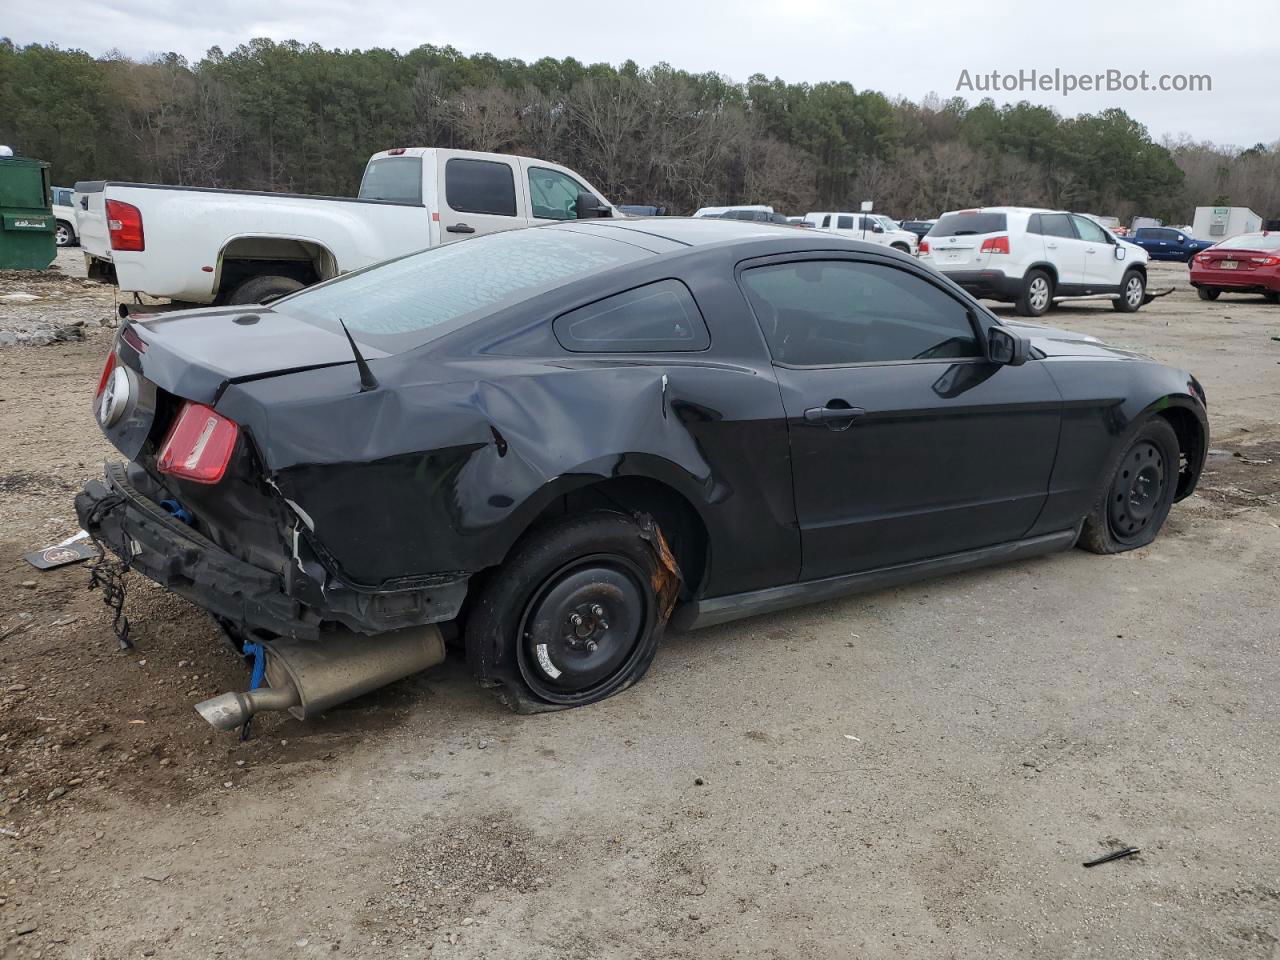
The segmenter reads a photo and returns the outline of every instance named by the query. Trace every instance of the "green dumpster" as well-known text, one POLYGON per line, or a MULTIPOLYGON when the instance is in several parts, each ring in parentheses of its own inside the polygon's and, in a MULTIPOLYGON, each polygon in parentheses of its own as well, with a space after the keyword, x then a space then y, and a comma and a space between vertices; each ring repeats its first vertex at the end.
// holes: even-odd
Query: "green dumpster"
POLYGON ((51 208, 49 163, 24 157, 0 157, 0 269, 46 269, 54 259, 56 252, 55 238, 56 224, 51 208))

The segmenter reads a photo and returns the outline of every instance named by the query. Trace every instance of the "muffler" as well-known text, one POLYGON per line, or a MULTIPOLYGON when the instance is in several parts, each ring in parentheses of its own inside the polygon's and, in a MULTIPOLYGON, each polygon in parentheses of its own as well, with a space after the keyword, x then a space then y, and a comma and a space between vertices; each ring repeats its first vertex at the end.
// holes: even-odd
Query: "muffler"
POLYGON ((435 624, 368 636, 341 629, 314 642, 283 638, 265 642, 267 687, 245 692, 229 692, 196 704, 196 711, 214 727, 225 731, 238 728, 259 712, 285 709, 298 719, 306 720, 346 701, 443 662, 446 656, 443 636, 435 624))

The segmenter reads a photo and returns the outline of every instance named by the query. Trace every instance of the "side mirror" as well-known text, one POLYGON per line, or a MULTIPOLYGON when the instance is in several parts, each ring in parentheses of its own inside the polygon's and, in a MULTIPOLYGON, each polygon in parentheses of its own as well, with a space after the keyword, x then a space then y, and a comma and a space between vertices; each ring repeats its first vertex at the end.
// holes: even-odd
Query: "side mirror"
POLYGON ((1123 244, 1116 243, 1115 248, 1115 259, 1119 260, 1123 260, 1126 258, 1127 252, 1123 244))
POLYGON ((882 234, 885 232, 883 227, 878 224, 874 224, 872 228, 872 232, 878 234, 882 234))
POLYGON ((610 207, 602 204, 594 194, 587 192, 579 192, 575 202, 575 215, 577 219, 585 219, 611 217, 613 212, 610 207))
POLYGON ((1013 333, 1002 327, 994 326, 989 329, 988 336, 988 357, 991 362, 1013 366, 1023 365, 1029 357, 1029 342, 1024 338, 1013 333))

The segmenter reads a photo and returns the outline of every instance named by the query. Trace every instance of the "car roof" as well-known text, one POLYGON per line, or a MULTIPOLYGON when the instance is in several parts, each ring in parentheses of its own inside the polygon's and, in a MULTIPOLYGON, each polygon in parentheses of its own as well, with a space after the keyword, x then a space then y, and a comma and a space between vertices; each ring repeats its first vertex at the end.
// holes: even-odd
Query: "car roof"
POLYGON ((946 211, 941 216, 946 216, 977 213, 999 213, 1025 215, 1037 213, 1069 213, 1069 211, 1046 208, 1040 208, 1013 206, 990 206, 986 207, 977 207, 946 211))
POLYGON ((607 236, 616 231, 631 232, 664 239, 684 246, 699 246, 730 241, 775 240, 807 235, 789 225, 759 221, 729 220, 714 218, 688 218, 665 217, 659 218, 625 220, 612 218, 568 221, 541 229, 563 228, 578 231, 591 231, 607 236))

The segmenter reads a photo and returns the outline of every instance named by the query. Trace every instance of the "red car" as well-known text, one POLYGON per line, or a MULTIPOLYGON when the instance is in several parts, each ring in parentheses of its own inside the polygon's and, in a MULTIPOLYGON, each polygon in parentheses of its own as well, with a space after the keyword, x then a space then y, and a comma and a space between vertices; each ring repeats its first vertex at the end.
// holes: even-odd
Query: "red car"
POLYGON ((1190 263, 1190 281, 1202 300, 1215 300, 1222 292, 1261 293, 1270 303, 1280 303, 1280 232, 1260 232, 1240 235, 1220 243, 1194 256, 1190 263))

